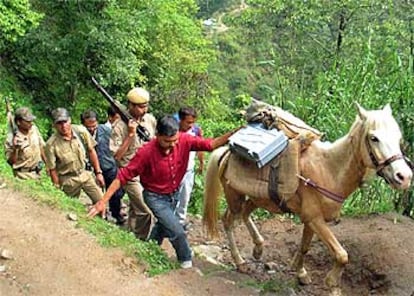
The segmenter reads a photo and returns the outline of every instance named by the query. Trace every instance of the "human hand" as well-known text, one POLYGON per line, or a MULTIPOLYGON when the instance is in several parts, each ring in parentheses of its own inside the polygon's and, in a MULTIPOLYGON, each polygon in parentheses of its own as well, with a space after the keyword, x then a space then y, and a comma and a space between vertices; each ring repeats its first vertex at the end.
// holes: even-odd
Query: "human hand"
POLYGON ((21 146, 22 145, 22 141, 17 137, 15 137, 17 136, 13 137, 13 146, 17 148, 21 146))
POLYGON ((98 173, 97 175, 96 173, 96 180, 99 186, 101 187, 105 187, 105 183, 102 173, 98 173))
POLYGON ((197 174, 202 175, 203 171, 203 165, 200 164, 197 169, 197 174))
POLYGON ((106 212, 106 203, 101 200, 99 201, 89 209, 89 211, 87 215, 88 218, 92 218, 101 213, 101 216, 104 217, 106 212))
POLYGON ((130 119, 128 123, 128 133, 129 135, 134 134, 136 134, 137 127, 139 123, 135 120, 134 119, 130 119))

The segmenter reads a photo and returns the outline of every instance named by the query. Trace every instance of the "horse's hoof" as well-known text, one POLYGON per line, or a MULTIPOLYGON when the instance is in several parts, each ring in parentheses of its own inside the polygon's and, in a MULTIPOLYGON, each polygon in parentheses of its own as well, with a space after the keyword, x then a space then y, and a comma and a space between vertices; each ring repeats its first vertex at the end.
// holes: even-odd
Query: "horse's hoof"
POLYGON ((299 270, 297 276, 300 284, 303 285, 307 285, 311 284, 312 281, 310 276, 308 275, 307 271, 303 268, 301 268, 300 272, 299 270))
POLYGON ((237 271, 241 273, 248 273, 250 269, 249 268, 248 264, 246 263, 241 263, 243 264, 238 264, 237 267, 237 271))
POLYGON ((299 283, 302 285, 308 285, 312 283, 312 281, 310 277, 310 276, 307 275, 303 277, 298 277, 299 283))
POLYGON ((332 288, 329 294, 329 296, 341 296, 342 294, 341 289, 337 287, 336 288, 332 288))
POLYGON ((255 246, 253 250, 253 257, 257 260, 259 260, 261 257, 263 253, 263 249, 262 246, 255 246))

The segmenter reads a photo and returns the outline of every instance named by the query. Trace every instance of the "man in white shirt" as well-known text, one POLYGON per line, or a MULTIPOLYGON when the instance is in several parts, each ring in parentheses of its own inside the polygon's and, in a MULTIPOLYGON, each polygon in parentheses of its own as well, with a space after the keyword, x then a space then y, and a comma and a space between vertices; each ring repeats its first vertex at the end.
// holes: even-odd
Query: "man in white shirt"
MULTIPOLYGON (((195 156, 197 155, 199 162, 197 174, 202 174, 204 166, 204 155, 202 151, 191 151, 190 154, 186 173, 184 176, 179 188, 179 193, 178 195, 179 199, 176 210, 176 214, 179 218, 180 222, 183 226, 186 231, 189 225, 187 221, 187 211, 194 183, 195 174, 194 170, 195 164, 195 156)), ((197 117, 197 113, 195 109, 191 107, 181 107, 178 113, 179 124, 179 128, 180 132, 190 134, 197 137, 202 137, 202 132, 201 127, 196 124, 197 117)))

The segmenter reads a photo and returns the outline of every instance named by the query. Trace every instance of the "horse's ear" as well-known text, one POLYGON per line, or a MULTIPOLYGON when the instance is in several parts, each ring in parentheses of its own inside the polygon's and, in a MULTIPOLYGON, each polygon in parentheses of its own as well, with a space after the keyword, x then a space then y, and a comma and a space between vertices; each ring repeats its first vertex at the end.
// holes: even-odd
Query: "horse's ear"
POLYGON ((388 103, 384 106, 383 111, 384 111, 390 114, 391 115, 392 114, 392 110, 391 107, 389 103, 388 103))
POLYGON ((356 102, 354 102, 357 108, 359 115, 359 116, 361 120, 365 120, 367 117, 367 111, 361 106, 356 102))

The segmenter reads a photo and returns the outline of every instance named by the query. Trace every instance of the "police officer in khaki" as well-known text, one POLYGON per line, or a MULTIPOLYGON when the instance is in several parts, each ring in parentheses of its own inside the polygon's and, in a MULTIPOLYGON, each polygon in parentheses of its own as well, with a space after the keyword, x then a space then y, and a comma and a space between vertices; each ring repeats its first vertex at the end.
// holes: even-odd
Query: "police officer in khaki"
POLYGON ((24 179, 38 179, 40 176, 40 172, 43 166, 42 163, 45 159, 44 149, 45 143, 38 129, 33 122, 36 118, 32 113, 28 107, 21 107, 16 110, 14 117, 14 121, 16 128, 13 137, 9 137, 12 141, 6 141, 5 146, 5 150, 7 162, 12 166, 14 174, 17 178, 24 179))
MULTIPOLYGON (((138 124, 146 130, 150 138, 155 137, 156 121, 155 117, 147 112, 150 98, 149 92, 142 88, 137 87, 128 92, 127 96, 128 102, 128 112, 132 118, 127 125, 121 119, 117 119, 112 125, 112 130, 110 142, 110 149, 117 163, 118 167, 125 167, 138 150, 145 142, 136 132, 138 124)), ((144 202, 142 192, 143 188, 139 182, 139 176, 124 186, 124 191, 128 194, 130 202, 128 225, 131 231, 133 231, 137 238, 144 240, 148 239, 152 226, 156 223, 151 211, 144 202)))
POLYGON ((58 108, 52 111, 52 118, 56 132, 50 137, 46 144, 45 150, 47 167, 50 169, 50 177, 55 186, 61 189, 69 196, 78 198, 82 189, 94 203, 102 198, 103 192, 99 186, 103 187, 105 185, 100 166, 95 149, 96 142, 90 135, 85 127, 71 124, 71 119, 68 111, 63 108, 58 108), (96 181, 92 172, 85 169, 88 160, 87 153, 95 173, 96 181))

